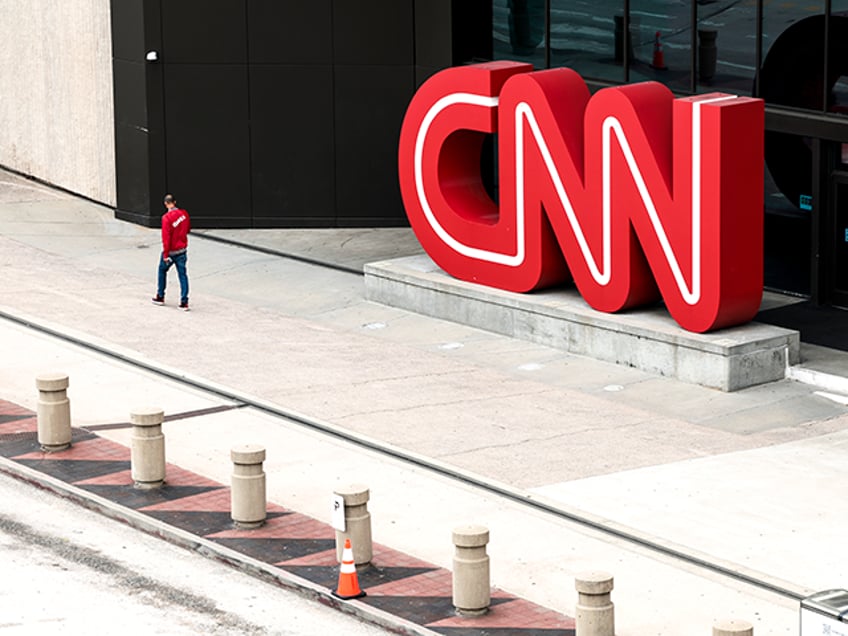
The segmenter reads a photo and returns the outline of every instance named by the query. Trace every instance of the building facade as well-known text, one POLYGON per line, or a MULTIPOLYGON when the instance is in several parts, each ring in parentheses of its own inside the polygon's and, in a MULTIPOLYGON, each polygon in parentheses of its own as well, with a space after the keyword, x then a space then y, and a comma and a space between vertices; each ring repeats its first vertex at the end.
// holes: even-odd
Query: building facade
POLYGON ((109 0, 45 0, 37 2, 21 2, 5 0, 0 5, 0 165, 111 206, 116 204, 115 180, 114 115, 112 76, 112 47, 109 0))
POLYGON ((174 191, 190 206, 197 227, 327 227, 404 225, 396 173, 397 140, 404 111, 418 84, 438 69, 488 56, 491 46, 491 8, 484 0, 312 0, 305 2, 264 0, 112 0, 118 206, 118 217, 146 224, 158 223, 161 192, 174 191))
MULTIPOLYGON (((579 71, 592 89, 645 80, 662 82, 679 96, 717 91, 761 97, 766 101, 765 286, 811 298, 814 303, 848 306, 848 84, 848 0, 773 3, 768 0, 314 0, 71 0, 16 5, 2 19, 3 94, 11 97, 0 103, 0 164, 115 207, 117 217, 151 226, 158 223, 162 193, 173 190, 190 207, 199 227, 329 227, 406 225, 396 177, 397 138, 404 111, 417 86, 444 67, 494 59, 529 61, 539 68, 567 66, 579 71)), ((480 162, 492 176, 493 139, 480 162)))
POLYGON ((766 103, 765 166, 765 285, 770 288, 811 297, 815 303, 848 306, 848 145, 848 1, 834 0, 807 3, 748 0, 493 0, 493 58, 530 61, 538 68, 567 66, 579 72, 593 88, 642 81, 660 81, 680 96, 717 91, 763 98, 766 103))

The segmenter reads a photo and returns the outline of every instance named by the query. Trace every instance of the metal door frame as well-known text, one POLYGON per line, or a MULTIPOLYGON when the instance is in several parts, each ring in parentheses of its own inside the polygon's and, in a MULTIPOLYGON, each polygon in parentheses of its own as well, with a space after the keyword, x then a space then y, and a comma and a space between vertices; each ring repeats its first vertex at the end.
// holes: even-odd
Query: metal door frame
MULTIPOLYGON (((826 286, 825 302, 832 305, 848 308, 848 288, 839 290, 836 286, 836 268, 837 244, 840 240, 841 235, 837 226, 838 219, 837 212, 838 205, 848 205, 848 169, 832 169, 828 176, 828 199, 819 235, 822 258, 819 259, 819 265, 824 269, 822 281, 826 286), (845 188, 840 197, 839 187, 845 188)), ((831 154, 840 149, 838 144, 832 144, 835 150, 831 154)))

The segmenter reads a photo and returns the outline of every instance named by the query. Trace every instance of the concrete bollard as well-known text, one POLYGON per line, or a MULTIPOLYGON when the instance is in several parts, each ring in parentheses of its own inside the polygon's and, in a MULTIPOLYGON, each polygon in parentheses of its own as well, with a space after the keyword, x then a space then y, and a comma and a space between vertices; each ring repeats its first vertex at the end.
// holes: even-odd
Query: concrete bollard
POLYGON ((143 489, 156 489, 163 485, 165 477, 165 442, 161 427, 165 417, 163 410, 156 407, 140 407, 131 411, 130 417, 133 428, 131 440, 131 474, 136 488, 143 489))
POLYGON ((45 452, 55 452, 67 449, 71 444, 72 436, 69 399, 67 397, 67 389, 69 385, 69 379, 66 374, 56 373, 45 373, 36 377, 36 384, 39 394, 37 408, 37 437, 40 445, 45 452))
POLYGON ((367 503, 370 498, 370 491, 365 485, 353 484, 346 487, 335 489, 334 494, 343 497, 344 503, 345 531, 335 530, 337 558, 341 564, 345 539, 350 539, 355 563, 359 567, 370 563, 373 555, 371 521, 371 516, 367 508, 367 503))
POLYGON ((489 541, 489 530, 485 527, 477 525, 464 525, 454 528, 452 537, 455 549, 453 561, 453 604, 459 615, 474 616, 486 613, 490 604, 490 563, 486 548, 489 541))
POLYGON ((263 463, 266 457, 266 450, 263 446, 247 444, 231 448, 231 459, 233 463, 233 471, 231 479, 231 517, 237 527, 247 529, 257 528, 263 525, 267 516, 266 477, 263 468, 263 463))
POLYGON ((610 593, 613 588, 613 577, 609 573, 598 571, 591 571, 578 574, 575 580, 575 585, 578 595, 575 620, 576 624, 576 636, 614 636, 614 606, 611 600, 610 593))
POLYGON ((753 626, 749 622, 741 620, 732 619, 728 620, 722 620, 718 621, 714 624, 712 632, 713 636, 753 636, 753 626))

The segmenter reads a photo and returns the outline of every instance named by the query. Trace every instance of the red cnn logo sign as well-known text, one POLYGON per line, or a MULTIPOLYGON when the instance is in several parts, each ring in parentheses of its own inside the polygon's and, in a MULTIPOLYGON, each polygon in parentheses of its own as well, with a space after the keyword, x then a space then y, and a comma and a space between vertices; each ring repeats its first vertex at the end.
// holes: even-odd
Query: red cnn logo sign
POLYGON ((747 322, 758 312, 763 286, 763 149, 764 109, 762 100, 715 93, 676 100, 665 86, 651 82, 605 89, 591 96, 581 77, 567 68, 533 72, 530 64, 496 62, 444 70, 427 81, 414 96, 402 126, 399 149, 399 172, 402 197, 412 228, 427 253, 442 269, 456 278, 523 293, 572 280, 589 306, 610 313, 663 299, 672 317, 686 330, 702 332, 747 322), (480 168, 481 144, 490 134, 498 134, 499 204, 494 203, 483 187, 480 168))

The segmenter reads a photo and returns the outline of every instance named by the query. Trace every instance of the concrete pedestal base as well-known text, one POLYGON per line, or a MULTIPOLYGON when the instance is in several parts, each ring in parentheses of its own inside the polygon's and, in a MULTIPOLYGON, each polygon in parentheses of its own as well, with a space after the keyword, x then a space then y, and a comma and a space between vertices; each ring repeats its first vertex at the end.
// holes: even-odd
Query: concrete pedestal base
POLYGON ((337 559, 339 563, 343 562, 344 547, 347 539, 351 542, 354 564, 358 567, 367 566, 373 558, 373 548, 371 522, 371 515, 366 505, 370 499, 370 491, 366 486, 358 484, 352 484, 334 489, 334 494, 340 495, 344 501, 345 531, 335 530, 336 541, 337 559))
POLYGON ((457 280, 443 272, 425 254, 365 265, 366 298, 372 301, 561 349, 573 353, 637 368, 645 371, 727 391, 732 391, 785 378, 786 365, 799 362, 799 333, 774 326, 752 323, 707 334, 696 334, 681 329, 661 306, 613 314, 598 312, 589 307, 574 288, 519 294, 457 280))
POLYGON ((489 531, 487 527, 469 524, 454 528, 452 537, 455 548, 453 560, 452 585, 452 602, 458 614, 464 616, 479 616, 487 613, 491 600, 490 561, 486 547, 489 541, 489 531))
POLYGON ((165 446, 165 440, 162 430, 162 425, 164 421, 164 411, 157 407, 137 407, 131 411, 130 418, 133 425, 133 430, 131 440, 131 474, 136 489, 149 490, 157 489, 163 486, 166 475, 165 446))
POLYGON ((267 515, 266 476, 264 472, 263 463, 266 458, 266 451, 263 446, 252 444, 237 445, 231 449, 231 459, 233 463, 233 471, 231 477, 231 517, 236 527, 242 529, 255 529, 264 525, 267 515))

